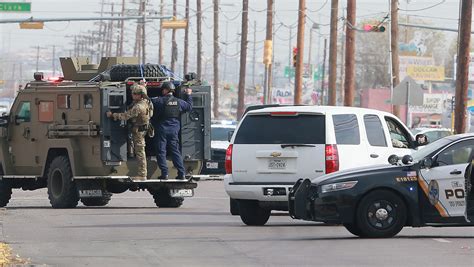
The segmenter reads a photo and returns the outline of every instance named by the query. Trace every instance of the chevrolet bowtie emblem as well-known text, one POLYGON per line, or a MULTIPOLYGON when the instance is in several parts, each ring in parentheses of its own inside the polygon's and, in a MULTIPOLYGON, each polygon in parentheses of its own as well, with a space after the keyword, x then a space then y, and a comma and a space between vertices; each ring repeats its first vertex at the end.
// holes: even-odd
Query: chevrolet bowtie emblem
POLYGON ((278 157, 282 155, 280 152, 273 152, 269 155, 273 157, 278 157))

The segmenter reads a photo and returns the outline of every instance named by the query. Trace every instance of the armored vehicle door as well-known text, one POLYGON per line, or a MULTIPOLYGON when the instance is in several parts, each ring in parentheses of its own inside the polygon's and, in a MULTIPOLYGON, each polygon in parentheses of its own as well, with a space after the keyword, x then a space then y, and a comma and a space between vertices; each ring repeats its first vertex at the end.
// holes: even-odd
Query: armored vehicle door
POLYGON ((197 160, 210 159, 210 124, 211 120, 210 91, 210 86, 192 86, 193 94, 192 92, 193 106, 193 111, 183 114, 181 118, 181 130, 180 137, 183 159, 186 160, 197 160))
POLYGON ((38 132, 39 131, 38 127, 34 127, 38 120, 37 108, 32 94, 28 92, 20 92, 11 110, 9 141, 11 152, 12 161, 17 173, 26 175, 39 174, 41 170, 37 171, 37 167, 39 163, 38 153, 36 150, 36 144, 38 132))
POLYGON ((101 88, 101 129, 102 133, 101 138, 101 159, 106 162, 106 164, 114 165, 114 162, 127 161, 127 146, 128 130, 126 121, 115 121, 112 119, 106 117, 106 112, 111 111, 114 113, 120 113, 125 112, 126 102, 126 97, 125 86, 119 87, 121 88, 111 87, 101 88))

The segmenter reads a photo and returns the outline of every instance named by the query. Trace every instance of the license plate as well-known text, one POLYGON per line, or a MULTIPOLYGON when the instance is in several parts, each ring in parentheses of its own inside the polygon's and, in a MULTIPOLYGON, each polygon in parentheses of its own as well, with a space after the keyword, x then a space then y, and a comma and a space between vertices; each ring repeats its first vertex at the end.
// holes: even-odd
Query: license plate
POLYGON ((102 197, 102 190, 98 189, 94 190, 79 190, 79 197, 83 198, 92 197, 102 197))
POLYGON ((287 163, 285 159, 270 159, 268 163, 268 167, 269 169, 278 170, 286 169, 286 163, 287 163))
POLYGON ((173 197, 192 197, 193 195, 193 189, 171 189, 170 192, 170 196, 173 197))
POLYGON ((211 169, 217 169, 218 167, 218 162, 206 162, 206 168, 211 169))

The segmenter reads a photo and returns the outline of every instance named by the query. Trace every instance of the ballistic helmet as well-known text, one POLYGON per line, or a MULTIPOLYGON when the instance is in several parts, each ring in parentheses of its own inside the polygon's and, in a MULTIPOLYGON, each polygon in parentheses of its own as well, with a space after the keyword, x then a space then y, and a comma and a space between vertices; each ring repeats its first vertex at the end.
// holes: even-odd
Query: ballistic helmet
POLYGON ((161 88, 163 89, 167 89, 171 91, 172 92, 176 91, 175 90, 175 87, 173 83, 168 81, 163 83, 161 88))

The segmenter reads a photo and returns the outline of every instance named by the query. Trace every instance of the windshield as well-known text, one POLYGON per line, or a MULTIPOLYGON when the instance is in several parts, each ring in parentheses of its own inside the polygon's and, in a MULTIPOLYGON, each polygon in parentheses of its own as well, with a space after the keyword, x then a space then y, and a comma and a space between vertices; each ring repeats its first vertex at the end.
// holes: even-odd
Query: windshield
POLYGON ((228 134, 230 131, 234 131, 234 128, 228 128, 215 127, 211 128, 211 140, 214 141, 228 141, 228 134))
POLYGON ((412 154, 413 160, 413 162, 417 162, 421 160, 435 151, 447 145, 452 142, 452 140, 448 138, 443 138, 435 141, 423 147, 419 147, 419 150, 415 152, 412 154))

